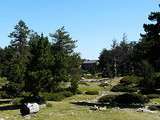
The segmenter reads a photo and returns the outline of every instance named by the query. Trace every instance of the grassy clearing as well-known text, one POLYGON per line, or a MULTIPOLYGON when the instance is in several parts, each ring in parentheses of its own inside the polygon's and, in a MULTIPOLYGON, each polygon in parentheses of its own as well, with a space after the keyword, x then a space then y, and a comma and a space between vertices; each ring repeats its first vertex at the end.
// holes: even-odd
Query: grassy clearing
MULTIPOLYGON (((77 105, 70 104, 70 102, 75 100, 75 98, 85 99, 90 99, 90 96, 92 99, 92 96, 80 95, 73 97, 60 102, 50 102, 52 105, 52 107, 42 109, 39 113, 32 117, 32 120, 125 120, 159 120, 160 118, 160 113, 153 114, 151 113, 138 113, 133 110, 127 110, 108 109, 105 111, 92 111, 87 107, 75 106, 77 105)), ((20 120, 25 119, 19 115, 19 111, 18 110, 14 110, 12 111, 1 111, 0 114, 0 118, 4 118, 6 120, 20 120)))
MULTIPOLYGON (((108 120, 131 120, 159 120, 160 118, 160 113, 153 114, 151 113, 138 113, 132 110, 120 110, 122 111, 115 109, 108 109, 105 111, 92 111, 87 107, 75 106, 77 105, 70 104, 70 102, 75 100, 76 99, 80 99, 87 100, 85 99, 90 99, 94 96, 79 95, 77 96, 72 97, 60 102, 50 102, 52 105, 52 107, 42 109, 39 113, 32 117, 32 120, 108 120)), ((19 110, 14 110, 12 111, 1 111, 0 114, 0 118, 4 118, 6 120, 20 120, 25 119, 19 115, 19 110)))
POLYGON ((160 98, 153 98, 155 99, 151 99, 150 103, 155 104, 160 104, 160 98))
POLYGON ((79 86, 79 90, 83 92, 90 91, 102 91, 104 89, 98 85, 100 84, 98 83, 86 83, 89 85, 81 84, 79 86))
MULTIPOLYGON (((132 109, 124 109, 120 110, 113 108, 108 109, 104 111, 93 111, 89 109, 89 107, 82 106, 78 106, 70 103, 72 102, 84 100, 92 100, 98 97, 97 95, 90 95, 80 94, 82 95, 77 95, 67 98, 64 100, 60 102, 55 102, 51 101, 48 103, 52 104, 52 107, 49 107, 41 109, 40 112, 35 115, 31 117, 31 120, 160 120, 160 112, 154 113, 139 113, 132 109)), ((0 118, 4 118, 4 120, 23 120, 24 118, 20 115, 19 110, 8 110, 6 111, 0 111, 0 118)), ((80 90, 84 92, 84 91, 91 90, 103 90, 103 88, 99 87, 97 83, 88 83, 90 84, 89 86, 81 85, 80 86, 80 90)), ((154 101, 158 101, 160 100, 154 99, 152 100, 154 101)), ((117 82, 112 82, 115 84, 119 81, 115 81, 117 82)), ((6 104, 4 104, 0 106, 4 106, 6 104)))

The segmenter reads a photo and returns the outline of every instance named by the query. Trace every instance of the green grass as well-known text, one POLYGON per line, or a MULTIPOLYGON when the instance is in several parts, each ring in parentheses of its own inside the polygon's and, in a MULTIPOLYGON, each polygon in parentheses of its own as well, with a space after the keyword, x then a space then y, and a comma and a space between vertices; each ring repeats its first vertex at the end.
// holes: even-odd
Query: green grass
POLYGON ((155 99, 151 99, 150 102, 150 103, 155 104, 155 103, 160 104, 160 98, 153 98, 155 99))
POLYGON ((83 92, 90 91, 102 91, 104 89, 98 85, 100 84, 98 83, 86 83, 89 85, 81 84, 79 86, 79 90, 83 92))
MULTIPOLYGON (((87 107, 75 106, 77 105, 70 104, 70 102, 74 100, 78 97, 79 98, 88 99, 92 96, 79 95, 77 96, 70 98, 72 99, 67 99, 63 101, 59 102, 50 102, 52 105, 52 107, 45 108, 43 109, 38 113, 34 117, 33 115, 32 120, 125 120, 159 120, 160 118, 160 113, 153 114, 151 113, 140 113, 136 112, 133 110, 122 110, 112 109, 108 109, 105 111, 92 111, 87 107)), ((20 120, 25 119, 19 115, 19 110, 14 110, 12 111, 1 111, 0 114, 0 118, 4 118, 6 120, 20 120)))
MULTIPOLYGON (((31 120, 160 120, 160 112, 154 113, 139 113, 135 111, 137 110, 131 109, 126 109, 120 110, 112 108, 108 109, 104 111, 93 111, 88 108, 90 107, 84 106, 78 106, 70 103, 72 102, 84 100, 92 100, 98 97, 97 95, 90 95, 80 94, 82 95, 77 95, 67 98, 60 102, 49 102, 51 107, 47 107, 42 109, 34 116, 32 116, 31 120)), ((3 118, 6 120, 22 120, 24 119, 20 114, 19 110, 9 110, 7 111, 0 111, 0 119, 3 118)), ((83 91, 92 90, 103 90, 103 88, 99 87, 98 84, 94 83, 89 83, 89 86, 82 85, 81 84, 79 89, 83 91)), ((160 100, 154 99, 152 100, 155 101, 160 101, 160 100)), ((4 103, 3 105, 0 106, 4 106, 4 103)))
MULTIPOLYGON (((52 107, 45 108, 43 109, 38 113, 34 117, 33 115, 32 120, 125 120, 159 120, 160 118, 160 113, 153 114, 151 113, 140 113, 136 112, 133 110, 120 110, 122 111, 115 109, 108 109, 105 111, 92 111, 87 107, 85 107, 77 106, 69 103, 72 101, 77 100, 77 98, 82 99, 84 100, 93 98, 93 96, 79 95, 72 97, 60 102, 50 102, 52 105, 52 107)), ((14 110, 12 111, 1 111, 0 114, 0 118, 4 118, 6 120, 20 120, 25 119, 19 115, 19 110, 14 110)))

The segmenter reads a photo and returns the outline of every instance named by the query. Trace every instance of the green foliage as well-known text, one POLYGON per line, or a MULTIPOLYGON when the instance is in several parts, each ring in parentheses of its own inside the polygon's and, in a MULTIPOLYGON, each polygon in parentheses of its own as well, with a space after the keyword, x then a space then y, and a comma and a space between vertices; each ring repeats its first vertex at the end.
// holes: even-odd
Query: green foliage
POLYGON ((114 100, 116 96, 117 95, 104 95, 106 96, 101 96, 103 97, 99 98, 98 102, 105 103, 112 103, 114 100))
POLYGON ((145 87, 146 89, 150 89, 150 90, 154 88, 155 86, 155 82, 156 84, 154 77, 155 76, 153 67, 146 61, 143 61, 142 64, 142 72, 143 80, 141 82, 141 86, 145 87))
POLYGON ((50 91, 51 88, 52 90, 50 81, 52 77, 52 75, 51 71, 46 69, 43 69, 41 70, 38 71, 38 70, 34 72, 29 72, 28 75, 28 81, 27 79, 25 86, 26 84, 26 88, 28 92, 29 91, 35 95, 38 95, 39 91, 50 91))
POLYGON ((53 82, 54 85, 52 91, 56 91, 59 82, 65 82, 70 81, 71 83, 71 89, 73 93, 75 93, 78 87, 78 81, 80 78, 80 66, 81 62, 79 54, 75 53, 74 54, 75 43, 76 41, 72 39, 68 33, 68 32, 65 31, 64 27, 63 27, 59 29, 54 34, 50 34, 50 37, 51 35, 53 41, 52 48, 53 54, 55 59, 54 64, 52 68, 53 82))
POLYGON ((127 40, 125 33, 123 36, 123 40, 118 44, 115 40, 113 42, 112 49, 109 50, 105 49, 104 48, 99 57, 99 66, 101 69, 102 73, 102 77, 113 77, 119 75, 123 76, 125 75, 132 74, 134 70, 133 70, 134 68, 132 59, 133 49, 135 45, 135 42, 132 42, 128 43, 127 40))
POLYGON ((25 96, 24 98, 23 96, 23 100, 22 98, 20 102, 21 104, 28 103, 33 103, 44 104, 46 102, 44 98, 39 96, 25 96))
POLYGON ((10 83, 6 84, 2 87, 2 91, 4 91, 4 94, 6 98, 12 98, 20 96, 22 92, 23 88, 21 85, 21 84, 16 83, 12 82, 8 82, 10 83))
POLYGON ((137 92, 138 88, 134 86, 131 85, 125 86, 121 84, 117 85, 113 87, 112 87, 111 91, 116 92, 137 92))
POLYGON ((139 88, 140 83, 142 79, 141 77, 135 76, 131 75, 133 76, 126 76, 121 79, 119 84, 112 87, 111 91, 116 92, 137 92, 139 88))
POLYGON ((120 84, 127 85, 131 84, 135 84, 139 85, 141 80, 142 80, 142 78, 134 75, 129 76, 128 74, 128 76, 124 76, 120 81, 120 84))
POLYGON ((138 103, 143 104, 147 102, 149 102, 148 98, 145 96, 139 94, 131 93, 133 94, 125 93, 127 94, 120 95, 116 97, 114 101, 119 104, 134 104, 138 103))
POLYGON ((85 94, 90 95, 98 95, 100 93, 98 91, 94 90, 95 91, 91 90, 93 91, 86 91, 85 94))
POLYGON ((150 101, 149 100, 149 99, 145 96, 139 94, 131 93, 124 93, 126 94, 118 95, 111 95, 107 96, 109 95, 103 96, 99 99, 99 102, 107 102, 111 104, 127 105, 138 104, 143 104, 150 101))
MULTIPOLYGON (((61 88, 61 82, 65 83, 67 82, 71 84, 68 89, 75 94, 77 91, 78 86, 78 82, 80 78, 80 71, 81 59, 79 53, 75 53, 74 50, 76 41, 72 39, 67 31, 63 27, 57 30, 54 34, 50 34, 50 36, 53 41, 54 42, 50 42, 48 37, 42 34, 40 35, 35 32, 31 32, 25 23, 21 19, 14 28, 14 30, 9 36, 12 40, 10 45, 3 49, 0 48, 0 76, 5 76, 9 81, 3 88, 4 92, 4 96, 8 97, 23 96, 23 92, 29 92, 34 96, 38 96, 39 92, 55 92, 63 90, 65 88, 61 88)), ((69 93, 63 94, 60 96, 70 96, 69 93)))
POLYGON ((15 27, 13 32, 11 33, 10 33, 9 37, 12 38, 11 44, 11 48, 14 50, 14 54, 11 59, 11 64, 9 73, 7 77, 8 77, 8 80, 13 81, 17 83, 22 84, 24 83, 25 74, 26 70, 26 65, 28 61, 29 54, 28 47, 28 43, 27 41, 30 31, 25 23, 24 23, 21 19, 15 27))
POLYGON ((51 83, 52 77, 52 73, 50 68, 54 63, 54 58, 51 51, 51 45, 49 42, 48 38, 43 36, 43 34, 39 35, 37 33, 33 33, 30 38, 29 45, 30 48, 30 52, 32 56, 29 63, 27 67, 27 75, 25 83, 25 90, 28 91, 32 92, 34 95, 38 95, 38 92, 41 91, 50 91, 52 86, 52 81, 51 83))

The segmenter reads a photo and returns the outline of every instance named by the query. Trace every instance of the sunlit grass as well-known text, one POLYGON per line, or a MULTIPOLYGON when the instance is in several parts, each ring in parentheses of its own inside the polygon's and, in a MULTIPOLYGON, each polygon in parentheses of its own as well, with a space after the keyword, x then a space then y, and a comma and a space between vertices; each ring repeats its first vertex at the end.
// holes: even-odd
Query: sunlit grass
MULTIPOLYGON (((79 94, 81 95, 77 95, 67 98, 60 102, 55 102, 51 101, 48 103, 52 104, 52 107, 47 107, 40 110, 40 112, 39 112, 33 116, 31 116, 31 120, 160 120, 160 112, 154 113, 140 113, 133 109, 123 109, 121 110, 113 108, 108 109, 104 111, 94 111, 90 110, 90 108, 86 106, 79 106, 72 104, 72 102, 84 100, 92 100, 98 97, 97 95, 91 95, 79 94)), ((19 110, 10 110, 6 111, 0 111, 0 119, 3 118, 5 119, 3 120, 22 120, 24 119, 20 114, 19 110)), ((79 89, 83 91, 83 92, 89 90, 103 90, 103 88, 99 87, 97 83, 89 83, 89 86, 82 85, 81 84, 79 89)), ((155 102, 160 103, 160 99, 153 99, 152 102, 155 102)), ((116 84, 117 80, 114 84, 116 84)))

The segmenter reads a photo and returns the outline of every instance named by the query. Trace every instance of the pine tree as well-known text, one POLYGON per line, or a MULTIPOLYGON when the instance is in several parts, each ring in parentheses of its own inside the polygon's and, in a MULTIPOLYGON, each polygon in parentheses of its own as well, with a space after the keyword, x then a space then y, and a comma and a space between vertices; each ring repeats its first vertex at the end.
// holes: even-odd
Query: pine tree
POLYGON ((74 53, 74 48, 76 47, 75 44, 76 41, 72 39, 68 33, 68 32, 65 31, 64 27, 63 27, 59 29, 54 34, 50 34, 51 37, 53 41, 52 48, 53 54, 55 59, 55 63, 52 68, 53 80, 53 88, 52 92, 53 91, 57 90, 60 83, 63 82, 69 81, 70 79, 69 75, 67 70, 70 63, 68 63, 68 60, 70 56, 74 53))
POLYGON ((13 32, 11 33, 10 33, 9 37, 12 38, 11 45, 11 47, 14 51, 13 55, 11 59, 10 74, 8 75, 8 79, 13 82, 17 83, 24 84, 25 75, 26 71, 26 66, 28 62, 29 53, 28 46, 28 41, 27 41, 30 31, 26 24, 21 19, 15 27, 13 32))
POLYGON ((149 15, 148 19, 152 22, 154 23, 149 24, 145 24, 143 25, 145 33, 146 34, 141 34, 141 39, 137 46, 138 53, 136 54, 139 54, 140 58, 147 60, 156 70, 156 71, 159 70, 160 66, 160 54, 156 51, 160 51, 160 12, 153 12, 149 15))
POLYGON ((37 94, 41 91, 45 91, 49 92, 50 91, 50 87, 52 76, 52 74, 50 70, 52 65, 54 64, 54 58, 52 54, 51 53, 51 45, 48 39, 48 37, 44 37, 43 34, 39 35, 36 33, 35 33, 31 35, 29 43, 30 50, 31 56, 30 62, 27 67, 27 78, 25 86, 26 90, 29 91, 35 95, 39 95, 37 94))

